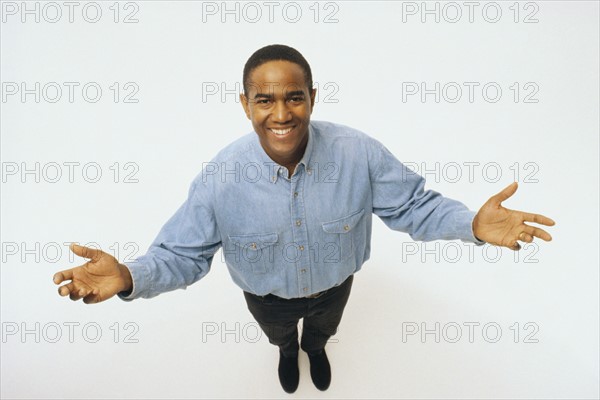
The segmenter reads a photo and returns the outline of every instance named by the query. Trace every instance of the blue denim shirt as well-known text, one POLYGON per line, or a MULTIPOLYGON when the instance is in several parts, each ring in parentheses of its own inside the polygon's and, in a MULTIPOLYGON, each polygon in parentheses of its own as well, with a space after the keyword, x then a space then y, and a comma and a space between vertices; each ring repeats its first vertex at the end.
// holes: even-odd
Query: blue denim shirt
POLYGON ((408 233, 415 240, 456 239, 481 244, 472 233, 472 221, 475 214, 458 201, 447 198, 432 190, 424 190, 425 180, 397 160, 380 142, 357 130, 329 122, 311 121, 305 154, 290 178, 286 168, 272 161, 262 148, 255 132, 247 134, 226 147, 210 162, 203 165, 203 170, 192 182, 187 199, 163 227, 145 255, 128 264, 133 280, 133 290, 129 296, 119 295, 124 301, 140 297, 150 298, 164 292, 185 287, 203 278, 209 271, 216 252, 221 248, 225 263, 234 282, 243 290, 259 295, 271 293, 284 298, 304 297, 340 284, 350 275, 358 271, 369 257, 373 214, 377 215, 391 229, 408 233))

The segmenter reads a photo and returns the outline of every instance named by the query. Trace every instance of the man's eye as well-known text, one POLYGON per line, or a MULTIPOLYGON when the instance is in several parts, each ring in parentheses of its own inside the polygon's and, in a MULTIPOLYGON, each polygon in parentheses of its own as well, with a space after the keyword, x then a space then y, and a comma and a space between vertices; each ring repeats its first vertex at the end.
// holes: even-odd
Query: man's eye
POLYGON ((305 99, 304 98, 300 96, 295 96, 297 97, 292 97, 290 100, 293 102, 301 102, 305 99))
POLYGON ((255 101, 257 102, 255 103, 260 104, 268 104, 269 100, 267 99, 259 99, 255 101))

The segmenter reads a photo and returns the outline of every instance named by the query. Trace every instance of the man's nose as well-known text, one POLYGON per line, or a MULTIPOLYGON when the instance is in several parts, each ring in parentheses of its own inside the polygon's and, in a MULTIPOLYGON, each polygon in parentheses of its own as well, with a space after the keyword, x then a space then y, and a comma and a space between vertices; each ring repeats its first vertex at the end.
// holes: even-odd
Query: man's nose
POLYGON ((284 101, 279 101, 275 103, 275 107, 273 111, 273 114, 272 119, 276 122, 284 123, 290 120, 291 118, 291 113, 286 102, 284 101))

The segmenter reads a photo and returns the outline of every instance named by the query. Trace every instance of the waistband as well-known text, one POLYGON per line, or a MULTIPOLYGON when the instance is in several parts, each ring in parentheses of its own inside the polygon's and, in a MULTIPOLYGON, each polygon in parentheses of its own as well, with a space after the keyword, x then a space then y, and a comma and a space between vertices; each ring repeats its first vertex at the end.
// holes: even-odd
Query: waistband
POLYGON ((333 291, 339 288, 343 285, 348 283, 353 277, 353 273, 351 275, 338 285, 332 287, 328 289, 309 295, 297 298, 287 299, 277 296, 273 294, 269 294, 262 296, 254 295, 254 296, 262 298, 269 297, 273 297, 284 300, 305 299, 303 298, 315 299, 320 297, 331 291, 333 291))

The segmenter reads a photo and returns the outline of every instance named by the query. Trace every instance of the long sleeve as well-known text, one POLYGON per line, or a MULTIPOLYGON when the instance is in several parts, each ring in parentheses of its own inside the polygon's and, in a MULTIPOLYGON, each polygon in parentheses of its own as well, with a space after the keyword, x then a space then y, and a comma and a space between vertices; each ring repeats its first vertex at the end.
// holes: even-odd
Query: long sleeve
POLYGON ((392 153, 380 143, 376 141, 376 147, 372 154, 373 158, 373 172, 371 176, 371 184, 373 196, 373 213, 380 217, 389 228, 408 233, 414 240, 427 241, 442 239, 447 240, 461 239, 466 242, 472 242, 480 245, 484 243, 475 238, 472 229, 472 223, 475 213, 467 208, 463 203, 445 197, 433 190, 425 190, 425 179, 412 171, 394 157, 392 153))
POLYGON ((186 287, 201 279, 209 272, 214 254, 222 246, 213 210, 213 195, 210 185, 197 178, 191 185, 187 199, 162 228, 145 255, 126 265, 130 271, 133 279, 133 291, 128 295, 118 294, 122 300, 132 300, 136 298, 150 298, 164 292, 186 287))

